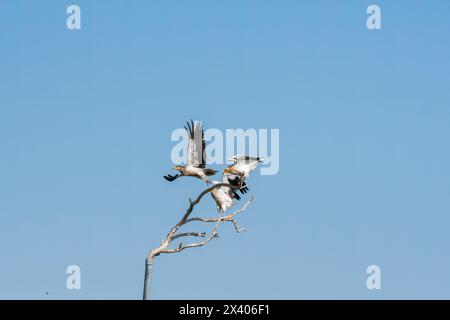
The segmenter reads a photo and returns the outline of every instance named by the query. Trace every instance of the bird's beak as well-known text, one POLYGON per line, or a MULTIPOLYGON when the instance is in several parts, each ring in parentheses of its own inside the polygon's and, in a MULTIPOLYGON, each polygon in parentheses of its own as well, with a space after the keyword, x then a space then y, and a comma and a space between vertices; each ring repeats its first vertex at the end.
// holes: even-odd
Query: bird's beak
POLYGON ((172 168, 173 170, 177 170, 177 166, 173 166, 172 168))

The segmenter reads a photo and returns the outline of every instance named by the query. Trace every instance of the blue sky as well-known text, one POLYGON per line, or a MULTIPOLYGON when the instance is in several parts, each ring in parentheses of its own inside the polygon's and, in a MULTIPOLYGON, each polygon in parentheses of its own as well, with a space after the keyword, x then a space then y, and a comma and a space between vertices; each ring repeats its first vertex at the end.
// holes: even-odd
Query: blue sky
MULTIPOLYGON (((156 258, 152 291, 154 299, 311 299, 450 298, 449 214, 450 210, 450 61, 450 6, 447 1, 0 1, 0 298, 49 299, 141 299, 145 256, 184 212, 188 198, 198 195, 204 185, 190 178, 168 184, 161 176, 170 172, 171 132, 190 118, 202 120, 207 128, 280 128, 280 171, 274 176, 252 175, 250 182, 255 201, 238 221, 250 231, 237 235, 230 224, 220 230, 221 238, 205 247, 156 258), (370 31, 366 28, 366 8, 374 2, 382 7, 382 30, 370 31), (66 30, 66 6, 75 3, 82 9, 82 30, 66 30), (382 290, 369 291, 366 287, 366 268, 373 263, 382 269, 382 290), (78 264, 82 271, 82 290, 66 289, 66 266, 78 264)), ((197 212, 215 214, 214 203, 207 196, 197 212)))

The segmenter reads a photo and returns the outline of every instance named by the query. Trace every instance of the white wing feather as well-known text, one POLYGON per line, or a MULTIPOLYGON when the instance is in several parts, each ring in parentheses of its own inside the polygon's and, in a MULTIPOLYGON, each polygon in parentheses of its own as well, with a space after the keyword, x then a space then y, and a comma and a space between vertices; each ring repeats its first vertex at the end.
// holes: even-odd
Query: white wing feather
POLYGON ((204 148, 205 144, 203 135, 202 124, 201 122, 195 122, 191 121, 191 123, 185 128, 188 133, 189 137, 188 145, 187 164, 192 166, 199 167, 204 167, 206 162, 205 152, 204 148))
POLYGON ((234 161, 235 164, 232 166, 234 167, 236 171, 242 172, 246 178, 248 178, 251 171, 255 170, 258 164, 258 163, 263 162, 263 159, 258 157, 253 157, 241 155, 236 155, 238 156, 233 156, 230 160, 234 161))

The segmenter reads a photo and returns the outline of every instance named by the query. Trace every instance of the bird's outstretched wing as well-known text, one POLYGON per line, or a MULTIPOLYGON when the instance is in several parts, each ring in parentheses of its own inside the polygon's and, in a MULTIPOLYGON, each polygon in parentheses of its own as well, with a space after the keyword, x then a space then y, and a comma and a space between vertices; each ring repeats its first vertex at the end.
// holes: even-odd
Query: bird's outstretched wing
POLYGON ((255 157, 243 155, 234 155, 236 156, 232 156, 229 160, 233 161, 236 164, 254 164, 256 168, 256 166, 258 163, 263 162, 263 159, 260 157, 255 157))
POLYGON ((191 122, 187 122, 187 126, 184 127, 188 133, 189 136, 188 147, 187 164, 197 167, 204 168, 206 164, 204 132, 203 131, 201 122, 194 123, 192 119, 191 122))
POLYGON ((230 166, 237 170, 235 171, 244 172, 247 177, 249 173, 255 169, 259 163, 263 162, 263 159, 259 157, 254 157, 242 155, 237 155, 232 157, 228 160, 234 161, 234 165, 230 166))

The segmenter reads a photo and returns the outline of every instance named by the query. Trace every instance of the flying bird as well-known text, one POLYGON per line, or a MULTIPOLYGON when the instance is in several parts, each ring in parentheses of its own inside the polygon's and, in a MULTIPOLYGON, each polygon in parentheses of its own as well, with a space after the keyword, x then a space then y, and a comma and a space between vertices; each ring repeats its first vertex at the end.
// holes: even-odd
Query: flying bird
POLYGON ((201 122, 196 122, 195 125, 192 119, 191 122, 187 122, 187 126, 184 127, 189 136, 187 160, 185 166, 174 166, 173 169, 179 171, 179 173, 174 175, 169 175, 163 176, 166 180, 171 182, 182 176, 189 176, 201 179, 209 184, 210 182, 207 177, 208 176, 216 175, 217 171, 206 167, 205 141, 201 122))
MULTIPOLYGON (((245 181, 249 177, 251 170, 252 172, 256 168, 258 164, 263 162, 263 159, 259 157, 254 157, 239 155, 231 157, 229 161, 234 161, 234 164, 229 166, 224 169, 222 177, 222 182, 230 185, 232 187, 226 186, 222 186, 211 191, 211 196, 215 200, 220 220, 220 213, 225 213, 230 207, 234 205, 234 199, 239 201, 241 198, 237 192, 238 189, 243 194, 247 193, 249 189, 245 181)), ((221 182, 218 181, 212 181, 213 185, 221 182)))
POLYGON ((245 193, 249 190, 245 181, 249 176, 251 171, 255 170, 258 164, 263 162, 263 159, 259 157, 254 157, 242 155, 237 155, 230 158, 229 161, 234 161, 234 163, 224 169, 224 176, 226 176, 232 185, 238 187, 241 193, 245 193))
MULTIPOLYGON (((227 186, 223 186, 216 188, 211 191, 211 195, 215 202, 216 202, 216 206, 218 211, 219 218, 220 220, 220 213, 225 213, 228 209, 234 205, 234 199, 239 201, 241 198, 234 187, 235 185, 237 186, 238 181, 230 180, 230 176, 223 174, 222 178, 222 182, 231 185, 232 187, 227 186)), ((221 182, 219 181, 216 180, 212 181, 213 186, 221 182)), ((248 191, 242 192, 244 193, 248 191)))

